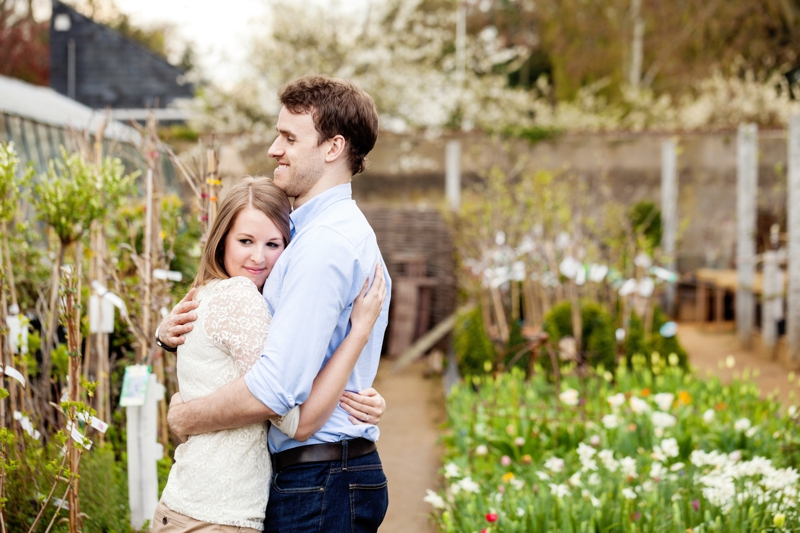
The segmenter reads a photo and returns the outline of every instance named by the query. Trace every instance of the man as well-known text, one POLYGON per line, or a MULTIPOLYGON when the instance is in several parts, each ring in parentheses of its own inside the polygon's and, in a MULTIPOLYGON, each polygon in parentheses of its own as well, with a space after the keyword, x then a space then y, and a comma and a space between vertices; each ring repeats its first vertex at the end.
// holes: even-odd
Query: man
MULTIPOLYGON (((372 98, 351 83, 322 76, 306 76, 287 85, 280 93, 281 108, 277 126, 278 136, 268 152, 278 163, 273 182, 295 200, 291 220, 292 240, 275 265, 262 291, 274 316, 263 356, 246 376, 204 398, 181 404, 180 397, 171 403, 168 420, 177 435, 190 435, 253 424, 274 415, 282 416, 308 398, 314 378, 347 334, 350 310, 365 281, 382 259, 373 230, 352 200, 350 179, 364 170, 364 160, 377 139, 378 117, 372 98)), ((379 433, 375 425, 352 425, 345 410, 335 409, 329 421, 304 443, 291 439, 272 427, 268 436, 273 463, 273 479, 265 523, 266 531, 377 531, 388 505, 387 484, 375 446, 379 433)), ((371 386, 376 373, 388 317, 389 297, 345 388, 356 392, 371 386)), ((160 343, 171 347, 182 343, 182 335, 191 329, 193 303, 177 306, 159 329, 160 343)))

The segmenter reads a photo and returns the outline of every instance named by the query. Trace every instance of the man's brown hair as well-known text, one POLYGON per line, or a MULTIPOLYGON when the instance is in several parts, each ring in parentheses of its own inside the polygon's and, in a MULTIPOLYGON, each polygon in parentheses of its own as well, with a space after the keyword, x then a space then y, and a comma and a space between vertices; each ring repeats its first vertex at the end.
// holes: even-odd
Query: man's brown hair
POLYGON ((311 114, 318 134, 318 145, 338 135, 343 136, 346 142, 347 157, 353 176, 365 170, 365 157, 375 145, 378 132, 378 116, 374 102, 368 94, 349 81, 318 75, 303 76, 284 86, 279 93, 280 103, 294 114, 311 114))

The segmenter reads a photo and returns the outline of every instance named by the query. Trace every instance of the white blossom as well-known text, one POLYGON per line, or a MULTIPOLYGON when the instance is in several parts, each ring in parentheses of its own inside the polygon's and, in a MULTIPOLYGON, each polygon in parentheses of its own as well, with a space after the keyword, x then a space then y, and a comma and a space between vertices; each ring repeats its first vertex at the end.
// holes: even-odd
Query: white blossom
POLYGON ((444 477, 448 479, 456 477, 460 477, 461 473, 459 468, 455 463, 450 462, 445 466, 445 470, 444 477))
POLYGON ((488 454, 488 448, 486 445, 480 444, 482 445, 477 446, 475 450, 475 455, 479 456, 483 456, 488 454))
POLYGON ((631 500, 636 499, 637 496, 634 490, 631 489, 627 487, 622 489, 622 495, 627 499, 631 500))
POLYGON ((650 477, 654 479, 659 479, 663 478, 667 471, 663 464, 657 461, 652 463, 650 473, 650 477))
POLYGON ((661 411, 668 411, 672 407, 674 399, 674 395, 670 393, 659 393, 654 396, 653 400, 658 406, 661 411))
POLYGON ((637 414, 641 414, 647 412, 650 408, 648 403, 644 400, 635 396, 633 396, 629 399, 629 403, 633 412, 637 414))
POLYGON ((612 429, 617 428, 620 424, 619 418, 613 414, 609 414, 602 417, 602 422, 604 426, 608 429, 612 429))
POLYGON ((678 456, 680 452, 679 447, 675 438, 668 438, 661 441, 661 448, 666 456, 674 458, 678 456))
POLYGON ((670 466, 670 471, 675 472, 677 472, 681 470, 685 467, 684 463, 680 462, 677 462, 670 466))
POLYGON ((620 460, 620 464, 621 472, 624 476, 634 478, 638 476, 637 471, 637 465, 636 460, 630 457, 625 457, 620 460))
POLYGON ((619 467, 619 463, 614 457, 614 452, 611 450, 601 450, 598 455, 605 468, 611 472, 615 472, 619 467))
POLYGON ((737 431, 745 431, 751 428, 751 422, 749 419, 745 418, 741 418, 736 421, 734 425, 734 429, 737 431))
POLYGON ((659 411, 656 411, 651 415, 651 419, 654 426, 658 428, 664 428, 673 426, 677 423, 677 419, 673 415, 659 411))
POLYGON ((713 409, 708 409, 703 413, 702 417, 704 421, 708 424, 710 424, 713 420, 715 416, 715 413, 713 409))
POLYGON ((625 395, 622 393, 618 393, 614 395, 607 398, 607 400, 612 409, 617 409, 622 406, 625 402, 625 395))
POLYGON ((569 487, 563 484, 553 484, 549 484, 551 492, 555 497, 560 498, 570 496, 571 493, 569 487))
POLYGON ((437 509, 444 509, 446 506, 444 499, 439 495, 430 489, 427 489, 427 495, 423 499, 424 502, 428 503, 437 509))
POLYGON ((556 457, 552 457, 544 463, 544 467, 549 470, 553 472, 560 472, 564 469, 565 463, 563 459, 556 457))
POLYGON ((570 388, 559 394, 560 400, 567 405, 572 406, 578 405, 579 401, 579 394, 577 390, 570 388))

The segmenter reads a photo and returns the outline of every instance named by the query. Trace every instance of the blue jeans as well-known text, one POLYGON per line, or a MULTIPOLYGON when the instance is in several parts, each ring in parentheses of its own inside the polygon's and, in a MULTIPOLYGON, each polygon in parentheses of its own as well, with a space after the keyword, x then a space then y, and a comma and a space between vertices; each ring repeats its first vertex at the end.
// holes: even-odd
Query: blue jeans
POLYGON ((387 480, 384 474, 379 456, 377 451, 361 457, 336 461, 299 464, 274 473, 265 517, 265 533, 276 532, 284 533, 291 532, 359 533, 376 532, 382 522, 388 507, 388 497, 387 480))

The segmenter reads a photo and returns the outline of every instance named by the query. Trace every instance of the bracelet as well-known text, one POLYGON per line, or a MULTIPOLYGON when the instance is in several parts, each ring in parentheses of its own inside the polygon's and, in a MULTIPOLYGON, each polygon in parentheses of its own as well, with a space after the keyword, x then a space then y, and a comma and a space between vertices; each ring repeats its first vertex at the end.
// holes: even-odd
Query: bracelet
POLYGON ((176 347, 169 346, 163 343, 159 338, 159 332, 160 326, 156 329, 155 336, 155 342, 158 347, 164 350, 172 353, 176 353, 178 348, 176 347))

